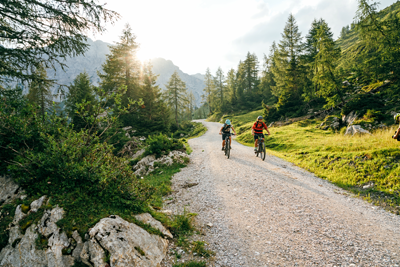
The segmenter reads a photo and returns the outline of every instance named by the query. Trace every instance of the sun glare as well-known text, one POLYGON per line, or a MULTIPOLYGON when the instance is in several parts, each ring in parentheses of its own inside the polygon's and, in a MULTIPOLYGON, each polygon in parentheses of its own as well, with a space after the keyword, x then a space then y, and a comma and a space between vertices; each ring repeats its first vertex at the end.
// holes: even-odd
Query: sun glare
POLYGON ((137 59, 143 63, 147 62, 148 61, 153 58, 149 52, 143 49, 139 49, 137 52, 137 59))

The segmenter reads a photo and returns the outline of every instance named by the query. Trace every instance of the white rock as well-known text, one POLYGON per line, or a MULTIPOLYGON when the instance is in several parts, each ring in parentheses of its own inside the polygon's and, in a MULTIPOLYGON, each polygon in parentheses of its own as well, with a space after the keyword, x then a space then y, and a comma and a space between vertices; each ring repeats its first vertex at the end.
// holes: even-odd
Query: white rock
POLYGON ((12 179, 8 177, 0 176, 0 203, 6 202, 7 203, 11 201, 17 197, 17 192, 19 187, 12 179))
POLYGON ((26 214, 22 212, 21 208, 21 204, 19 205, 18 205, 16 209, 14 218, 12 222, 13 225, 17 225, 19 222, 20 221, 26 216, 26 214))
POLYGON ((43 196, 37 200, 33 201, 30 205, 30 212, 37 212, 40 207, 41 207, 43 203, 46 198, 45 194, 44 196, 43 196))
MULTIPOLYGON (((90 260, 94 263, 93 258, 104 258, 99 254, 103 253, 99 250, 96 250, 95 245, 98 241, 102 248, 103 248, 110 252, 110 260, 111 266, 119 266, 123 267, 134 266, 160 266, 160 263, 165 256, 167 251, 168 241, 156 235, 152 235, 135 224, 127 222, 118 216, 110 216, 110 218, 104 218, 91 229, 89 233, 91 239, 87 248, 82 250, 81 256, 83 261, 83 253, 89 251, 90 255, 90 260), (144 252, 142 256, 135 247, 144 252)), ((95 265, 95 267, 103 265, 95 265)))
POLYGON ((349 135, 362 134, 371 134, 370 132, 364 129, 359 125, 353 125, 349 126, 346 130, 345 135, 349 135))
POLYGON ((145 149, 142 149, 138 151, 132 156, 132 159, 135 159, 142 155, 145 151, 145 149))
POLYGON ((77 243, 78 244, 83 243, 82 239, 78 232, 75 230, 72 235, 72 236, 77 243))
POLYGON ((357 113, 358 112, 353 111, 352 110, 349 114, 342 117, 342 121, 348 125, 352 125, 353 122, 358 118, 357 113))
POLYGON ((172 239, 173 237, 169 230, 164 227, 159 221, 155 219, 148 213, 144 213, 135 216, 136 219, 146 224, 148 224, 152 226, 154 228, 159 230, 166 236, 172 239))
POLYGON ((172 213, 173 215, 172 210, 161 210, 160 212, 165 214, 168 215, 172 215, 172 213))

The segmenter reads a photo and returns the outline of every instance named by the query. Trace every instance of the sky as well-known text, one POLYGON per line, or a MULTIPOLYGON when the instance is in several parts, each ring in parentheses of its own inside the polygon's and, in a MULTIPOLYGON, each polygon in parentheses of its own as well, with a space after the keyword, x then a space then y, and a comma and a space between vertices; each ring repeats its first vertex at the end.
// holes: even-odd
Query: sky
MULTIPOLYGON (((204 74, 208 67, 213 75, 220 66, 225 74, 232 68, 236 69, 240 60, 244 60, 248 52, 257 54, 261 65, 263 56, 268 53, 273 41, 279 42, 286 22, 290 13, 294 15, 303 37, 307 34, 313 20, 323 18, 328 24, 337 39, 343 26, 349 25, 354 19, 358 4, 358 0, 167 0, 114 0, 107 3, 105 7, 119 13, 121 17, 116 23, 107 25, 107 31, 101 35, 89 36, 95 40, 100 40, 110 43, 117 42, 125 25, 129 23, 139 44, 138 57, 142 61, 157 57, 161 57, 170 60, 184 72, 190 74, 200 73, 204 74)), ((397 0, 380 0, 379 10, 393 4, 397 0)))

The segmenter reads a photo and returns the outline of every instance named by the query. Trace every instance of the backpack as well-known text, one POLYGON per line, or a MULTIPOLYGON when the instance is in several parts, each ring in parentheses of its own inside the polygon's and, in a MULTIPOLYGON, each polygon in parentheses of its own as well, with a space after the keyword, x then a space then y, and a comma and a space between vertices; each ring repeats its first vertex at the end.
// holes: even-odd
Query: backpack
POLYGON ((222 130, 224 132, 228 132, 229 131, 230 133, 230 129, 231 125, 228 125, 224 123, 222 130))

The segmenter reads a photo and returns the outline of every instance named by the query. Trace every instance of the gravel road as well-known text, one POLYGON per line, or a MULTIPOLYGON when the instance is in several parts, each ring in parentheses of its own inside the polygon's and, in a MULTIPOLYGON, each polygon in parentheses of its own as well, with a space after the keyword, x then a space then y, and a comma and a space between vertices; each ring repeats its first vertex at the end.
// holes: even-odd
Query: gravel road
POLYGON ((298 167, 281 159, 267 154, 265 161, 255 157, 253 149, 233 141, 230 160, 226 158, 221 150, 221 138, 218 134, 221 124, 202 121, 208 129, 207 133, 199 138, 188 140, 193 150, 188 167, 173 177, 173 194, 166 203, 164 209, 169 209, 176 213, 180 213, 185 209, 198 214, 196 221, 199 226, 204 226, 202 239, 208 243, 210 248, 216 252, 215 261, 210 265, 217 266, 400 266, 400 216, 396 216, 370 204, 298 167), (187 183, 199 183, 195 186, 186 187, 187 183), (213 227, 206 227, 210 222, 213 227))

